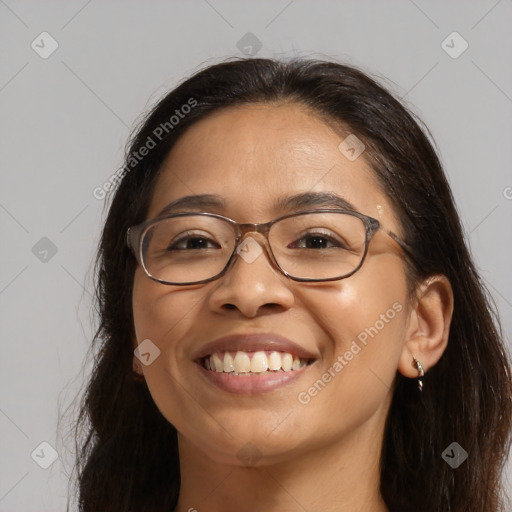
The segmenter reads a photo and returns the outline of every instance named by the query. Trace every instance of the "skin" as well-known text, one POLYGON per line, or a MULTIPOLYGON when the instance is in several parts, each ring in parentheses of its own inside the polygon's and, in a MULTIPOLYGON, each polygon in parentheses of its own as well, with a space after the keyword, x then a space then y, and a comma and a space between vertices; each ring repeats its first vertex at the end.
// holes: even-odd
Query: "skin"
MULTIPOLYGON (((134 357, 134 368, 143 374, 157 407, 178 431, 182 482, 177 511, 202 510, 229 512, 265 510, 269 512, 330 511, 388 511, 379 491, 379 463, 385 422, 392 395, 391 389, 397 370, 410 379, 419 375, 412 364, 413 356, 420 360, 425 371, 435 365, 446 347, 453 302, 450 285, 441 275, 419 284, 413 301, 408 294, 401 250, 382 230, 373 237, 363 268, 347 279, 321 283, 298 283, 287 278, 274 268, 265 253, 250 264, 241 258, 218 280, 205 284, 180 287, 154 283, 139 266, 134 275, 133 309, 137 343, 149 337, 162 353, 152 364, 143 367, 134 357), (300 344, 319 358, 298 380, 273 392, 249 396, 229 394, 200 379, 191 355, 206 342, 230 333, 274 331, 300 344), (297 398, 328 370, 363 330, 374 324, 396 302, 403 307, 325 387, 305 405, 297 398), (260 458, 250 466, 236 455, 248 442, 255 446, 260 458)), ((226 211, 212 211, 242 222, 268 222, 283 213, 271 208, 275 198, 310 191, 332 191, 350 201, 359 212, 378 218, 385 227, 401 235, 401 228, 388 198, 378 186, 363 155, 351 163, 337 148, 344 137, 301 105, 289 104, 234 106, 215 113, 191 127, 168 155, 156 185, 147 218, 154 218, 168 202, 189 194, 217 194, 229 201, 226 211)))

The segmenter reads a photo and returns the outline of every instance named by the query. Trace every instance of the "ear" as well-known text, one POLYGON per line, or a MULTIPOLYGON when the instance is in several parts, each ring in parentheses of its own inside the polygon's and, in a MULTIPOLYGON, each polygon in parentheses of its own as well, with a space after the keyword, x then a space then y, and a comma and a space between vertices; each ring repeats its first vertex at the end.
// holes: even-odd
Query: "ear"
POLYGON ((403 375, 409 378, 418 378, 418 371, 412 361, 415 357, 421 364, 425 372, 436 364, 444 352, 448 343, 450 325, 453 312, 453 291, 449 281, 444 275, 436 275, 430 277, 417 286, 415 299, 410 307, 408 321, 405 334, 405 343, 399 361, 398 370, 403 375))

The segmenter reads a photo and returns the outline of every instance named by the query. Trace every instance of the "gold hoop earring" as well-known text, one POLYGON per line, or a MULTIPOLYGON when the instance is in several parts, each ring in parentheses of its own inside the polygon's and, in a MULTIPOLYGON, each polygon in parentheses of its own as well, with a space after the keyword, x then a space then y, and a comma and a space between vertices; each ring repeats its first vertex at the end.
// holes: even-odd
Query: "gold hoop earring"
POLYGON ((417 368, 418 373, 418 377, 417 378, 419 391, 422 392, 423 390, 423 383, 422 379, 424 376, 424 372, 423 368, 421 364, 417 359, 413 357, 413 367, 417 368))

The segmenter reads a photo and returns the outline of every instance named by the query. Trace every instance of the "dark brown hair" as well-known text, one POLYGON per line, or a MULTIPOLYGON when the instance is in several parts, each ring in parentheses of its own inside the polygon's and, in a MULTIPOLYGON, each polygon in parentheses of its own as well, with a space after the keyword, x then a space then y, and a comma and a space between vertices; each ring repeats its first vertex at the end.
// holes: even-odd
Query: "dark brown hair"
POLYGON ((132 367, 134 330, 131 301, 135 260, 125 244, 126 228, 144 221, 161 164, 179 138, 189 127, 218 109, 249 103, 296 102, 360 138, 367 147, 365 156, 400 219, 405 239, 414 251, 412 278, 415 284, 434 274, 446 275, 453 288, 455 306, 447 348, 438 363, 425 374, 423 393, 417 391, 415 381, 396 374, 393 398, 386 424, 381 463, 381 491, 390 511, 495 512, 503 509, 504 496, 501 479, 511 439, 512 385, 509 356, 502 341, 495 305, 489 298, 468 252, 454 201, 439 160, 427 136, 408 109, 368 75, 352 67, 331 62, 297 59, 286 62, 267 59, 232 59, 197 72, 164 97, 142 121, 127 150, 125 166, 113 196, 96 260, 96 294, 100 323, 91 347, 94 360, 93 372, 83 396, 76 430, 77 456, 75 467, 80 510, 86 512, 141 512, 173 510, 181 487, 176 429, 161 415, 144 383, 134 381, 132 367), (455 470, 442 459, 443 452, 454 440, 468 452, 468 459, 455 470), (148 143, 148 137, 158 143, 142 158, 134 160, 132 156, 148 143), (183 113, 178 122, 169 121, 176 111, 183 113))

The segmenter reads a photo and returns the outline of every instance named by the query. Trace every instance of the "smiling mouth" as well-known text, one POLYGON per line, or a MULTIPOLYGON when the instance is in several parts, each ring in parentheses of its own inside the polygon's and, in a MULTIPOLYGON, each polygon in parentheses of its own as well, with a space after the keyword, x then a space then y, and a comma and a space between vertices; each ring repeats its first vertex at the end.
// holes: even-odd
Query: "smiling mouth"
POLYGON ((297 371, 313 363, 315 359, 304 359, 287 352, 273 351, 264 351, 246 352, 241 350, 234 352, 216 352, 199 360, 199 364, 208 371, 219 373, 223 373, 235 376, 245 376, 281 373, 297 371))

